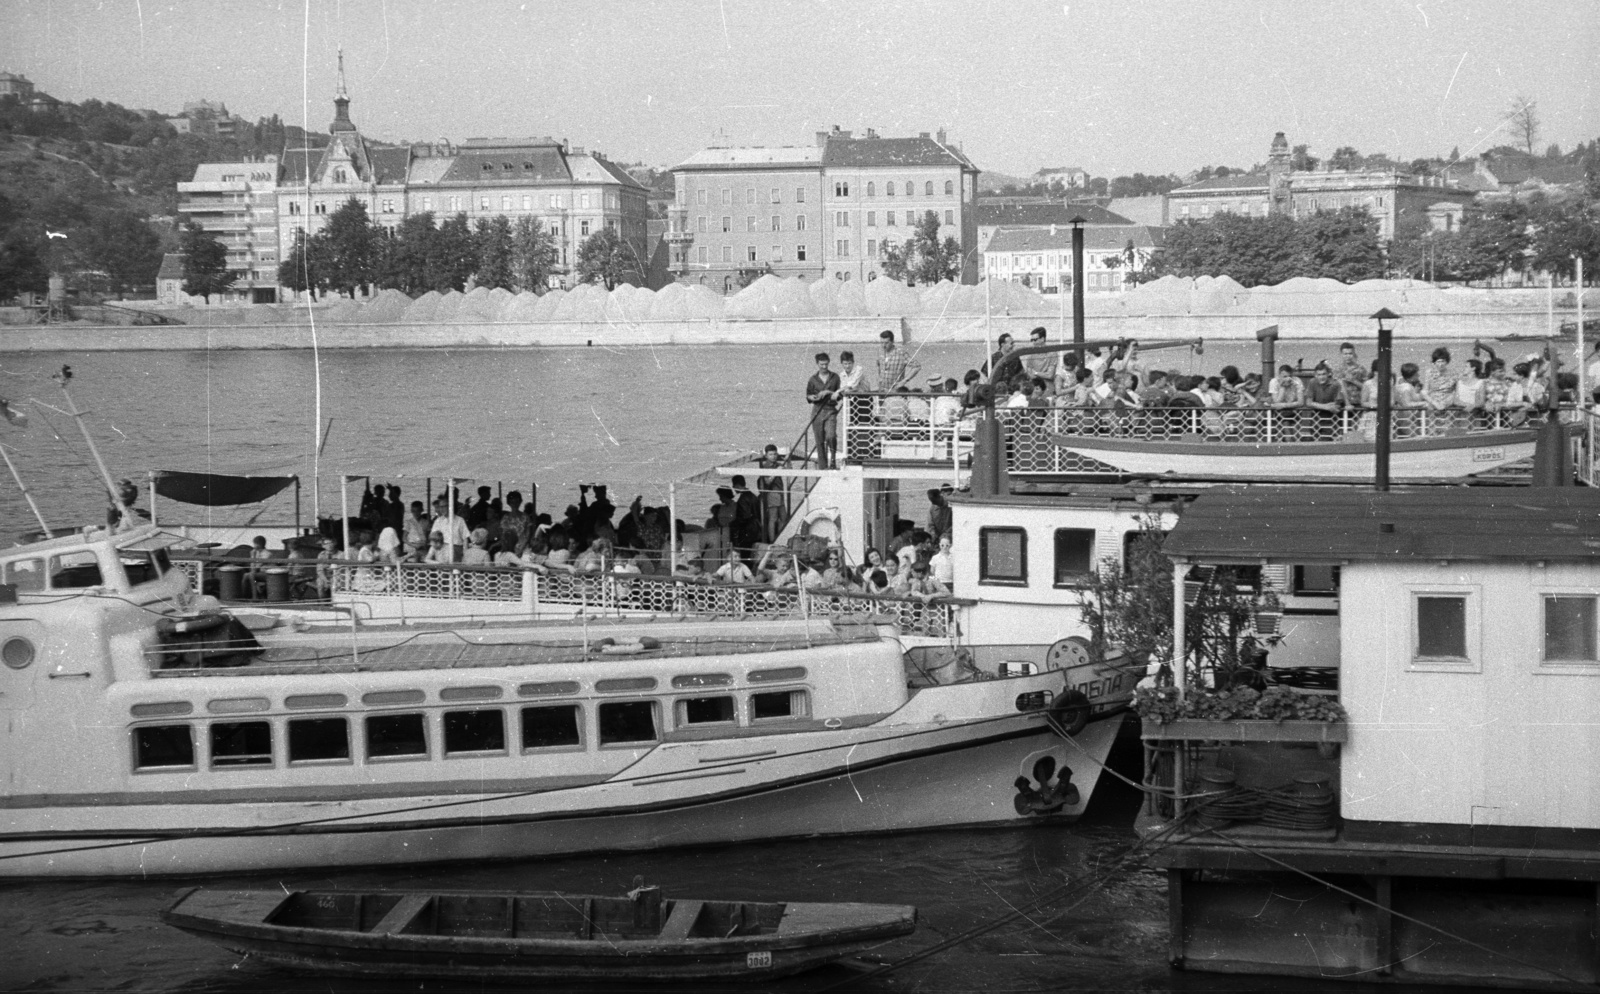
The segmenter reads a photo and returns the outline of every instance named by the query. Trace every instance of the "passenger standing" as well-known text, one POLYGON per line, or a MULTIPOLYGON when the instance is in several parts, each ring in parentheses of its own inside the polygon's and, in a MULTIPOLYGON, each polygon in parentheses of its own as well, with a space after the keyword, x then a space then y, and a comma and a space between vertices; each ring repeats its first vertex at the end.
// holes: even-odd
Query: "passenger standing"
POLYGON ((423 552, 428 544, 428 534, 430 530, 430 521, 425 514, 422 501, 412 501, 404 525, 403 537, 407 550, 414 554, 423 552))
POLYGON ((1429 367, 1423 378, 1423 393, 1427 406, 1435 410, 1444 410, 1452 405, 1455 399, 1456 375, 1449 367, 1451 355, 1447 348, 1440 347, 1433 350, 1429 367))
POLYGON ((826 352, 815 355, 817 371, 806 383, 806 399, 813 407, 810 425, 819 469, 830 469, 834 467, 837 438, 837 408, 840 383, 839 376, 829 370, 830 358, 826 352))
MULTIPOLYGON (((773 542, 781 527, 785 498, 783 477, 771 475, 765 475, 758 478, 762 510, 763 541, 773 542)), ((758 464, 762 469, 775 469, 781 466, 777 446, 768 443, 758 464)))
POLYGON ((885 330, 879 335, 882 352, 878 361, 878 389, 883 392, 891 392, 902 386, 908 386, 920 370, 920 365, 909 360, 905 353, 896 347, 895 334, 892 330, 885 330))
POLYGON ((507 494, 505 499, 508 509, 501 516, 499 525, 500 537, 499 543, 502 550, 511 551, 518 555, 524 550, 532 529, 532 522, 522 510, 523 497, 520 491, 513 490, 507 494))
MULTIPOLYGON (((1057 352, 1039 355, 1030 355, 1022 358, 1022 365, 1029 378, 1043 378, 1050 382, 1055 380, 1060 363, 1060 356, 1057 352)), ((1048 332, 1041 326, 1031 330, 1029 343, 1030 347, 1045 346, 1048 332)))
POLYGON ((753 561, 753 550, 756 544, 763 540, 761 534, 761 502, 749 489, 744 475, 735 475, 732 479, 734 494, 734 515, 732 527, 732 540, 734 546, 746 560, 753 561))

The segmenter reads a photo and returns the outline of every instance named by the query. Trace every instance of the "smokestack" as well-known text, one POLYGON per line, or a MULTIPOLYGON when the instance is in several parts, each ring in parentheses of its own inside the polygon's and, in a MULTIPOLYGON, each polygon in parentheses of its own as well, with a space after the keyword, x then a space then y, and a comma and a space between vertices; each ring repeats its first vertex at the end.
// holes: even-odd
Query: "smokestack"
POLYGON ((944 128, 941 127, 936 133, 936 141, 942 145, 946 143, 947 134, 944 128))

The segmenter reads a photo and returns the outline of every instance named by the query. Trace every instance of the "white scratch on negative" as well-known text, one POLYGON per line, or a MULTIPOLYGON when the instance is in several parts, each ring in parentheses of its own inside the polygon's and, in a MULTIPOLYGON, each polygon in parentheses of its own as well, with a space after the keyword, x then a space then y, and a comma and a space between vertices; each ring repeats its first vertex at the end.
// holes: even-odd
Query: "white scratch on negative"
POLYGON ((1425 11, 1420 3, 1419 3, 1414 6, 1422 16, 1425 23, 1425 27, 1431 29, 1431 23, 1428 18, 1425 11))
POLYGON ((726 47, 731 51, 731 41, 729 34, 725 6, 725 0, 719 0, 719 12, 720 12, 726 47))
POLYGON ((593 405, 591 405, 591 411, 613 445, 620 446, 620 442, 617 441, 614 436, 604 424, 593 405))
POLYGON ((864 799, 860 793, 853 780, 853 773, 850 768, 850 761, 857 746, 852 745, 847 753, 845 760, 847 779, 856 795, 859 803, 864 803, 864 799))
POLYGON ((1454 71, 1444 94, 1440 102, 1441 109, 1448 98, 1453 88, 1453 85, 1465 60, 1470 51, 1464 51, 1454 71))

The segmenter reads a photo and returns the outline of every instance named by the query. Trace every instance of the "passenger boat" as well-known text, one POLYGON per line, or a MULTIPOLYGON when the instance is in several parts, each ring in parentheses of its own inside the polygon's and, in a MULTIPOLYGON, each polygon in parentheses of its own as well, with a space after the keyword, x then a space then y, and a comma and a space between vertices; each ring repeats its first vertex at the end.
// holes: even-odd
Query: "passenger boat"
POLYGON ((848 957, 916 930, 915 907, 853 903, 781 903, 663 899, 658 888, 641 886, 624 897, 512 892, 322 891, 187 889, 162 912, 163 922, 271 966, 315 973, 481 981, 756 980, 791 975, 848 957))
POLYGON ((150 525, 119 533, 97 530, 8 549, 0 557, 0 710, 5 711, 0 762, 0 874, 8 876, 194 874, 503 858, 967 825, 1015 825, 1079 815, 1116 731, 1071 684, 1098 682, 1095 662, 1071 669, 1020 667, 1003 679, 968 664, 928 677, 884 625, 844 618, 587 618, 555 624, 524 618, 431 624, 358 623, 350 611, 241 623, 170 562, 171 537, 150 525))

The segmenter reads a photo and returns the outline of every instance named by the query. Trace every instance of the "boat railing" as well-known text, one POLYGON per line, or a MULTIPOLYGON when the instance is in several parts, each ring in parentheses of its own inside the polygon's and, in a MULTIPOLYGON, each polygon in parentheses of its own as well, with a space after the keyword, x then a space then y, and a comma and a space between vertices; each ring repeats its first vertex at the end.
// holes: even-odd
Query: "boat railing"
MULTIPOLYGON (((703 579, 627 573, 454 564, 390 563, 295 559, 259 561, 290 572, 290 591, 323 592, 334 602, 375 601, 384 598, 462 602, 466 604, 519 606, 531 613, 657 614, 696 617, 828 618, 847 621, 892 621, 906 634, 945 637, 959 633, 961 611, 974 602, 957 598, 922 598, 754 584, 707 583, 703 579)), ((204 592, 208 571, 224 565, 250 566, 249 560, 173 550, 173 565, 187 573, 196 592, 204 592)))
POLYGON ((890 393, 875 392, 846 394, 840 407, 839 448, 842 459, 853 462, 910 461, 950 463, 971 452, 972 422, 960 419, 960 397, 954 394, 890 393))
MULTIPOLYGON (((1232 408, 1154 408, 1132 409, 1082 408, 1005 408, 997 410, 1007 439, 1008 471, 1019 474, 1041 473, 1115 472, 1112 468, 1064 448, 1053 439, 1057 435, 1122 440, 1267 444, 1371 442, 1375 435, 1375 412, 1363 409, 1328 412, 1308 409, 1232 408)), ((1531 426, 1536 415, 1524 410, 1404 409, 1393 412, 1392 440, 1466 435, 1531 426)), ((1563 415, 1567 420, 1581 412, 1571 411, 1563 415)))

